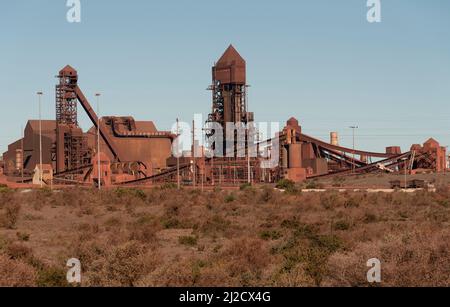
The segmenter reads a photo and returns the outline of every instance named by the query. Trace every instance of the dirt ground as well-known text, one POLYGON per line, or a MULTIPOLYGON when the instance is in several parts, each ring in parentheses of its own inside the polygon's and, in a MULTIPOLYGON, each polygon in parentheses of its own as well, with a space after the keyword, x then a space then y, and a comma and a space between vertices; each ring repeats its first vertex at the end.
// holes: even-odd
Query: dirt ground
POLYGON ((0 286, 66 286, 67 259, 78 258, 82 265, 82 286, 367 286, 367 260, 378 257, 382 265, 382 286, 450 286, 450 193, 447 185, 439 185, 436 193, 420 192, 409 195, 399 192, 390 194, 346 193, 302 193, 295 187, 289 187, 284 193, 269 187, 244 187, 237 191, 179 191, 170 187, 144 190, 136 189, 116 189, 99 192, 91 189, 37 190, 13 190, 0 187, 0 286))

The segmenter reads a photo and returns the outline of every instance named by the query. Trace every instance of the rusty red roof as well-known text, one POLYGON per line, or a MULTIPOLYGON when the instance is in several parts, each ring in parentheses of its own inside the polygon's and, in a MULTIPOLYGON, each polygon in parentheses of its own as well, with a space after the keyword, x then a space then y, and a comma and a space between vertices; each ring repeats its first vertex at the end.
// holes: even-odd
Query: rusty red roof
POLYGON ((245 66, 246 62, 245 61, 239 53, 234 47, 233 45, 230 45, 224 53, 219 60, 216 65, 216 67, 230 66, 233 64, 240 66, 245 66))

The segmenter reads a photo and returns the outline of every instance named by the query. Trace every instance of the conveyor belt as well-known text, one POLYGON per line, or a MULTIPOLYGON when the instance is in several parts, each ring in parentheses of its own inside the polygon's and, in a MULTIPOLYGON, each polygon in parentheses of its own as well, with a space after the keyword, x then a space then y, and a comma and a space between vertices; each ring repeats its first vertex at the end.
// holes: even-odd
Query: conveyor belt
POLYGON ((339 152, 342 152, 369 157, 384 158, 390 158, 396 156, 392 154, 382 153, 371 152, 358 150, 354 150, 349 148, 338 146, 333 145, 303 134, 297 134, 301 141, 313 143, 323 148, 339 152))
POLYGON ((408 152, 403 154, 380 161, 361 167, 357 168, 354 170, 346 170, 327 174, 314 176, 309 177, 309 179, 323 178, 328 177, 340 175, 343 175, 352 174, 352 172, 359 173, 366 171, 372 168, 378 168, 379 163, 380 164, 385 164, 389 162, 394 162, 390 164, 389 163, 388 167, 397 166, 395 165, 401 164, 395 161, 406 158, 411 156, 412 152, 408 152))
MULTIPOLYGON (((177 167, 173 167, 160 173, 152 176, 147 177, 129 181, 124 182, 117 184, 120 185, 139 184, 148 181, 155 180, 166 177, 177 173, 177 167)), ((190 167, 190 164, 182 164, 184 165, 180 165, 179 169, 180 171, 190 167)))

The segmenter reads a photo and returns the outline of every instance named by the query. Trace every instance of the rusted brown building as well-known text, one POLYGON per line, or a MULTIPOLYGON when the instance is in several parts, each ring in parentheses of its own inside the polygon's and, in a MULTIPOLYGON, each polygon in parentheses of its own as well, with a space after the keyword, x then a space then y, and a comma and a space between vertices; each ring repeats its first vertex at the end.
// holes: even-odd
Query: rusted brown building
POLYGON ((92 171, 93 157, 99 150, 108 156, 117 171, 124 170, 137 176, 148 176, 167 168, 166 159, 171 156, 171 145, 174 137, 171 133, 158 131, 156 127, 152 121, 135 121, 131 116, 121 117, 104 117, 100 121, 78 85, 78 74, 75 69, 68 65, 58 73, 59 82, 56 87, 56 120, 29 120, 26 126, 23 138, 16 141, 8 146, 8 151, 3 154, 5 175, 13 176, 24 175, 31 176, 36 166, 40 161, 40 133, 42 129, 42 163, 51 165, 57 175, 67 173, 74 176, 81 175, 82 180, 86 180, 92 171), (85 133, 78 124, 78 104, 80 104, 95 126, 85 133), (97 130, 100 130, 100 149, 97 148, 97 130))
MULTIPOLYGON (((116 143, 122 154, 122 160, 130 162, 139 161, 143 163, 148 170, 149 174, 157 172, 167 167, 166 162, 167 158, 171 156, 171 146, 172 138, 169 133, 158 131, 155 125, 152 121, 136 121, 131 117, 105 117, 100 120, 103 121, 111 138, 116 143), (114 131, 112 128, 113 123, 115 127, 114 131)), ((7 150, 3 155, 5 173, 9 175, 20 175, 21 171, 21 163, 16 163, 23 160, 23 169, 25 175, 31 175, 40 160, 39 147, 39 120, 29 120, 24 131, 24 138, 16 141, 9 145, 7 150), (22 150, 23 145, 23 156, 20 157, 22 150)), ((43 164, 51 164, 56 170, 56 163, 54 160, 54 151, 56 139, 56 120, 42 120, 42 160, 43 164)), ((97 152, 97 129, 94 127, 82 135, 87 138, 89 150, 94 153, 97 152)), ((113 160, 113 156, 102 137, 100 150, 104 152, 113 160)))
MULTIPOLYGON (((140 162, 146 171, 146 175, 149 176, 159 172, 167 167, 167 160, 171 155, 171 148, 174 135, 168 132, 158 130, 153 121, 137 121, 132 117, 111 117, 104 117, 100 120, 106 128, 107 133, 116 146, 119 151, 122 162, 140 162)), ((97 130, 93 126, 88 132, 88 147, 93 149, 96 153, 97 149, 97 130)), ((111 161, 114 161, 114 156, 102 137, 100 151, 105 152, 111 161)))
POLYGON ((411 150, 417 158, 414 163, 414 169, 417 171, 425 170, 429 170, 437 172, 442 172, 446 171, 447 167, 446 156, 446 147, 440 146, 439 142, 432 138, 431 138, 422 145, 416 144, 411 147, 411 150))
MULTIPOLYGON (((5 165, 5 174, 20 174, 23 166, 24 174, 31 175, 40 160, 40 156, 39 152, 40 146, 39 134, 40 130, 39 120, 29 120, 24 130, 24 137, 7 146, 9 150, 3 154, 3 158, 5 165)), ((51 149, 56 139, 56 121, 52 120, 42 120, 42 160, 43 164, 52 164, 52 158, 51 149)))

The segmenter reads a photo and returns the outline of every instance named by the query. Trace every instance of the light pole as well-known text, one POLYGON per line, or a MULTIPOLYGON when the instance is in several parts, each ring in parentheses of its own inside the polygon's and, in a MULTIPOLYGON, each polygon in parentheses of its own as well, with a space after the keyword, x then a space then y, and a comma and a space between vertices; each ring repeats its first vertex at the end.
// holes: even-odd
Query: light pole
POLYGON ((404 168, 405 168, 404 175, 404 190, 406 191, 408 189, 407 180, 408 163, 408 158, 405 158, 404 161, 405 161, 404 168))
POLYGON ((192 123, 192 150, 193 168, 193 187, 196 188, 196 157, 195 138, 195 120, 193 120, 192 123))
POLYGON ((355 133, 356 129, 360 128, 357 126, 351 126, 348 128, 351 128, 353 132, 353 150, 352 167, 352 174, 356 173, 355 172, 355 133))
POLYGON ((40 186, 42 189, 43 185, 43 181, 42 183, 43 177, 43 172, 42 167, 43 169, 42 154, 42 123, 41 104, 41 98, 44 92, 40 91, 38 93, 37 91, 39 106, 39 141, 40 155, 39 153, 40 159, 40 167, 39 174, 40 186))
POLYGON ((251 184, 252 183, 251 174, 251 170, 250 155, 248 147, 248 144, 247 147, 247 166, 248 170, 247 168, 248 174, 248 184, 251 184))
POLYGON ((21 144, 21 156, 22 154, 21 161, 21 179, 22 185, 24 182, 24 129, 22 125, 21 127, 21 137, 22 135, 21 144))
POLYGON ((181 187, 180 178, 180 160, 179 143, 179 139, 180 135, 179 130, 179 120, 177 117, 176 121, 177 137, 176 146, 177 164, 177 187, 179 191, 181 187))
POLYGON ((97 154, 98 162, 97 160, 98 166, 98 189, 101 190, 101 167, 100 148, 100 118, 99 101, 101 94, 96 92, 95 97, 96 95, 97 109, 97 154))
POLYGON ((445 150, 444 163, 444 174, 445 176, 449 169, 447 166, 449 165, 450 167, 450 155, 448 155, 448 150, 449 146, 447 145, 448 146, 444 146, 445 150))
MULTIPOLYGON (((214 157, 215 151, 214 146, 216 145, 212 145, 210 142, 210 148, 208 147, 207 149, 209 150, 211 162, 211 185, 214 186, 214 157)), ((210 134, 212 130, 211 128, 202 128, 202 131, 205 137, 205 146, 208 146, 208 142, 206 138, 206 136, 209 132, 210 134)), ((205 179, 206 177, 206 171, 205 169, 204 173, 205 179)), ((205 151, 205 157, 207 158, 206 152, 206 148, 205 151)))
POLYGON ((246 144, 247 150, 247 158, 248 184, 252 185, 252 176, 251 159, 250 155, 251 155, 250 148, 252 146, 253 147, 254 145, 254 138, 253 140, 254 134, 253 127, 254 126, 250 127, 250 123, 247 123, 247 140, 246 144), (250 140, 251 142, 252 140, 253 144, 250 146, 250 140))
MULTIPOLYGON (((252 172, 251 168, 250 155, 250 151, 248 139, 251 136, 249 135, 250 131, 248 126, 249 124, 249 120, 247 117, 247 140, 246 144, 247 150, 247 164, 248 180, 248 184, 250 185, 252 184, 252 180, 251 173, 252 172)), ((247 115, 249 112, 249 101, 248 90, 251 86, 250 85, 246 85, 245 98, 245 108, 247 112, 247 115)))

